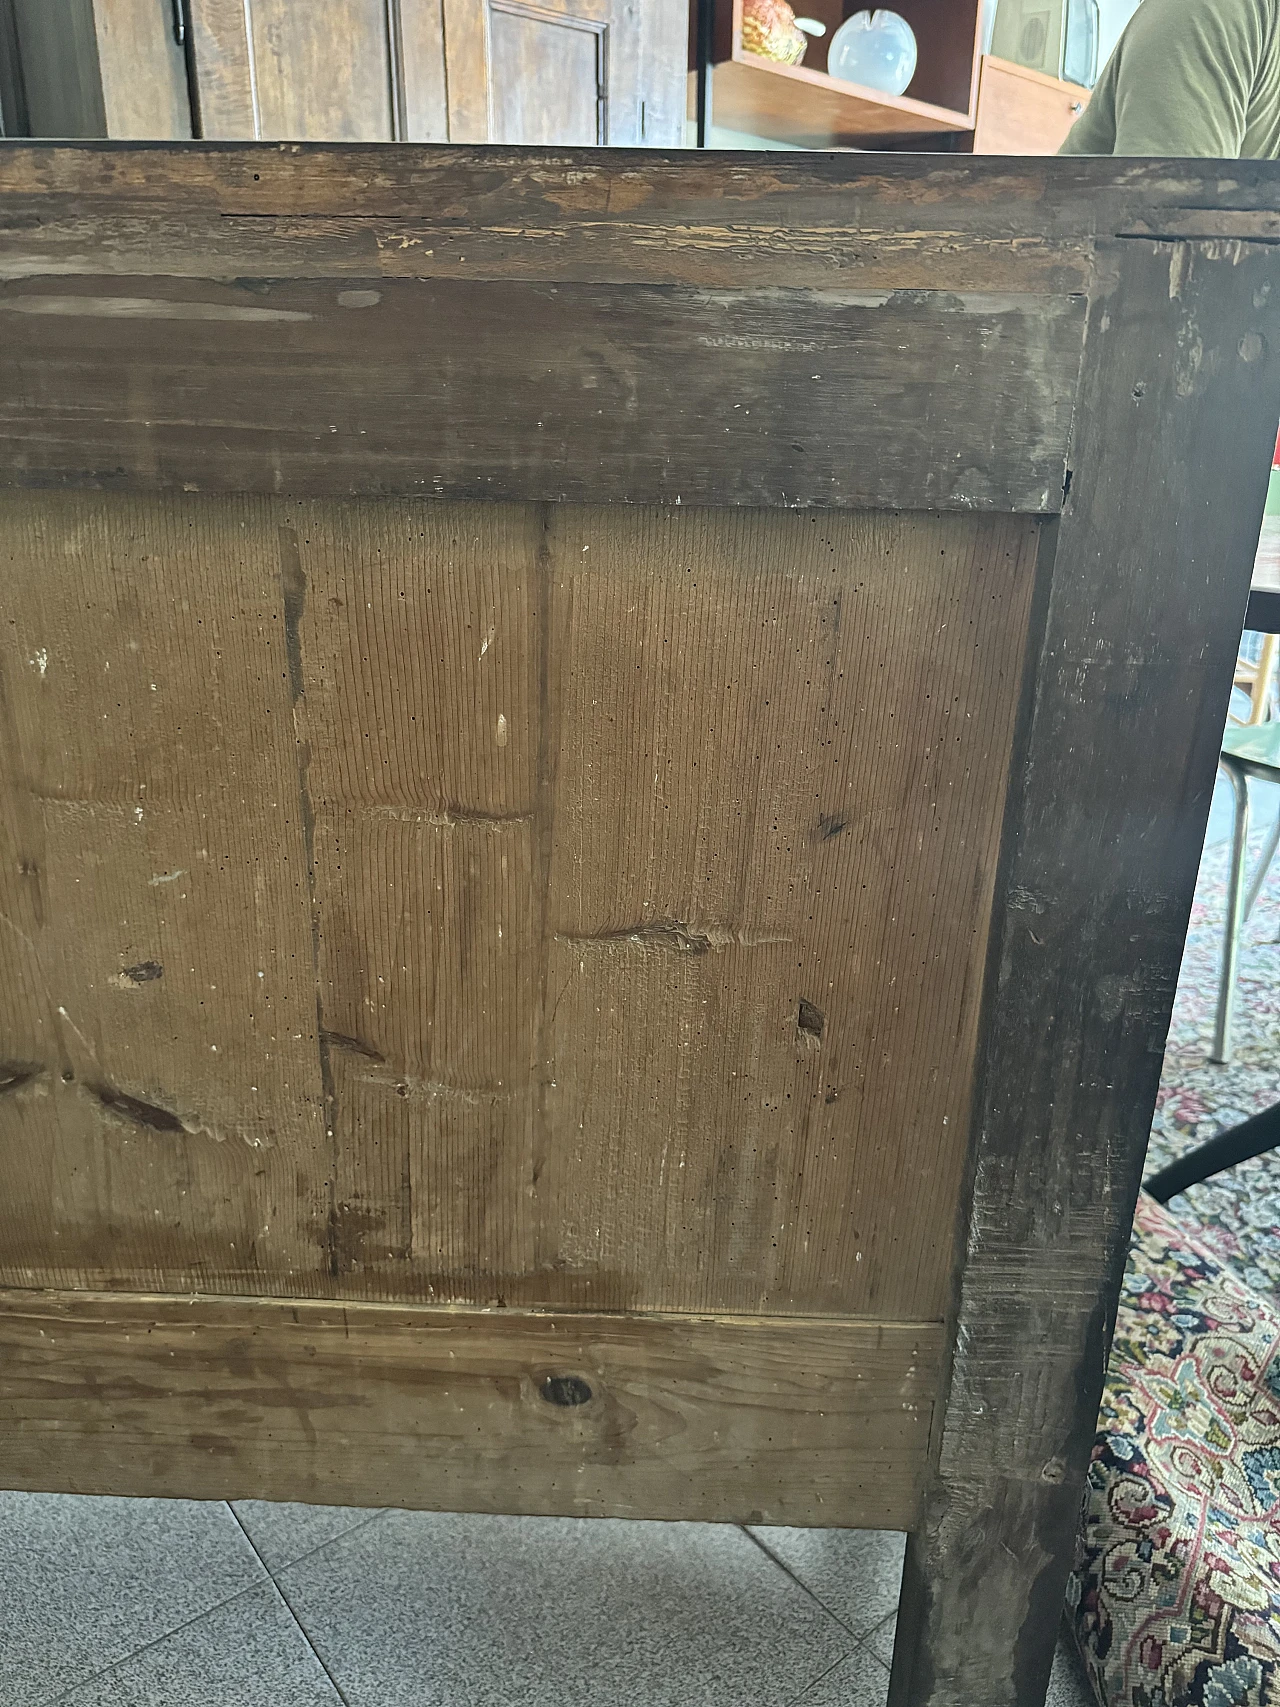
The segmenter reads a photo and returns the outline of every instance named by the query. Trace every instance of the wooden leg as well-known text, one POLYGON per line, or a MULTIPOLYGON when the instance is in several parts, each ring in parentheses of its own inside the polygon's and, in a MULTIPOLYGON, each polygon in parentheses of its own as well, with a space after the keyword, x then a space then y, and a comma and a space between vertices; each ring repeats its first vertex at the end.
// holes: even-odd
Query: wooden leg
POLYGON ((1263 507, 1277 390, 1254 325, 1269 301, 1271 261, 1209 244, 1121 240, 1108 251, 1091 313, 1067 502, 1057 529, 1046 531, 1038 591, 1040 634, 1009 797, 987 981, 951 1342, 932 1484, 908 1550, 890 1693, 890 1707, 1044 1707, 1140 1177, 1211 795, 1238 637, 1219 613, 1244 606, 1263 507), (1181 471, 1191 466, 1218 500, 1211 506, 1180 502, 1181 471), (1176 564, 1171 586, 1152 566, 1176 564), (1122 720, 1129 738, 1122 754, 1115 735, 1122 720))
MULTIPOLYGON (((970 1511, 953 1511, 947 1534, 920 1532, 908 1538, 888 1707, 925 1702, 946 1703, 946 1707, 1043 1707, 1062 1619, 1063 1593, 1042 1577, 1038 1587, 1014 1555, 990 1544, 1003 1525, 1032 1520, 1030 1505, 1023 1509, 986 1510, 979 1501, 970 1511), (978 1682, 958 1684, 939 1673, 929 1634, 938 1614, 959 1585, 984 1612, 973 1624, 973 1640, 965 1655, 964 1676, 1009 1677, 1010 1683, 980 1694, 978 1682)), ((1060 1516, 1073 1530, 1078 1518, 1079 1497, 1073 1488, 1060 1516)))

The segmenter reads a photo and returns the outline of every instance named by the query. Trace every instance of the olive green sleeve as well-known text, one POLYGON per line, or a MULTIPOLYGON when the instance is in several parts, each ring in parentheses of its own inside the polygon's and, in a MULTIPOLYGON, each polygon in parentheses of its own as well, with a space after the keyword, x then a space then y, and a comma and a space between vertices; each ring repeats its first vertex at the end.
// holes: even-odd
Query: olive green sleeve
POLYGON ((1237 158, 1241 152, 1250 100, 1265 50, 1267 25, 1265 0, 1143 0, 1114 51, 1086 111, 1077 122, 1060 152, 1072 154, 1237 158))

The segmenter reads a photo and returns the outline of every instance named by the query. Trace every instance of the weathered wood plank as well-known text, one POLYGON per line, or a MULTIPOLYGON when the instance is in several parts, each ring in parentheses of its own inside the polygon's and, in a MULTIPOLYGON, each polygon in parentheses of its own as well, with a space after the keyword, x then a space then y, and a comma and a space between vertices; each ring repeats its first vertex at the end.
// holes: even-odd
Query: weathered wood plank
POLYGON ((408 1508, 907 1528, 915 1519, 924 1472, 941 1340, 940 1324, 454 1312, 381 1306, 0 1291, 0 1480, 7 1488, 207 1498, 248 1497, 408 1508))
POLYGON ((465 1303, 933 1319, 946 1307, 990 900, 1040 523, 1024 518, 922 517, 61 493, 0 498, 12 622, 0 634, 0 679, 7 697, 3 951, 14 960, 0 991, 0 1057, 29 1074, 0 1095, 0 1162, 11 1184, 0 1224, 10 1283, 220 1290, 465 1303), (99 1083, 152 1107, 149 1130, 92 1096, 99 1083))
POLYGON ((1205 175, 1186 162, 934 158, 921 185, 918 161, 888 156, 771 156, 766 163, 737 156, 558 150, 335 148, 290 144, 279 148, 199 147, 173 157, 163 149, 114 149, 108 155, 74 147, 8 148, 0 162, 0 277, 20 280, 86 272, 230 279, 426 277, 698 285, 718 289, 771 286, 900 289, 1005 290, 1015 267, 1020 289, 1062 294, 1090 288, 1094 233, 1163 229, 1189 236, 1267 237, 1280 211, 1264 162, 1239 162, 1230 179, 1205 175))
POLYGON ((1042 637, 1006 821, 971 1163, 972 1195, 958 1285, 955 1349, 937 1472, 922 1526, 910 1542, 890 1701, 894 1707, 957 1707, 1042 1700, 1047 1681, 1176 981, 1266 487, 1268 455, 1280 398, 1274 256, 1264 247, 1131 241, 1104 250, 1110 283, 1093 306, 1068 505, 1048 555, 1042 637))
POLYGON ((554 500, 1055 512, 1060 506, 1084 323, 1080 297, 744 290, 391 280, 224 285, 184 280, 79 278, 0 288, 0 480, 7 484, 554 500))
POLYGON ((8 145, 0 181, 5 196, 63 200, 69 205, 109 202, 119 208, 168 204, 224 214, 323 215, 428 219, 462 228, 506 225, 514 245, 525 222, 537 230, 591 223, 628 231, 640 223, 658 238, 671 226, 751 227, 859 229, 884 235, 937 230, 994 242, 1015 234, 1030 239, 1106 236, 1162 210, 1280 213, 1280 191, 1271 161, 1233 160, 1229 174, 1197 161, 1032 158, 838 153, 756 154, 710 151, 609 150, 304 144, 81 144, 8 145))
POLYGON ((1022 291, 1067 294, 1087 290, 1092 269, 1091 243, 1079 235, 1060 238, 1003 235, 989 239, 945 230, 902 233, 848 226, 730 223, 707 212, 699 223, 655 229, 639 218, 605 222, 587 218, 513 229, 434 218, 429 209, 405 216, 233 214, 152 204, 142 209, 108 203, 17 199, 9 200, 0 230, 0 278, 14 281, 83 275, 265 280, 326 278, 366 287, 382 278, 538 281, 545 283, 685 284, 707 289, 741 289, 746 267, 755 287, 873 290, 933 290, 944 273, 950 291, 998 293, 1006 288, 1014 265, 1022 291))
POLYGON ((637 1293, 651 1307, 931 1316, 945 1302, 988 912, 1032 585, 1037 527, 1025 521, 649 512, 603 528, 592 511, 554 511, 546 543, 553 595, 554 794, 548 858, 546 1120, 537 1187, 543 1267, 558 1274, 564 1300, 621 1307, 637 1293))
POLYGON ((277 553, 254 500, 147 514, 149 501, 115 493, 108 512, 92 498, 62 494, 55 503, 8 496, 0 525, 6 620, 0 627, 0 811, 8 855, 0 866, 0 935, 11 975, 0 981, 0 1056, 26 1073, 0 1096, 0 1153, 7 1186, 0 1201, 0 1270, 8 1284, 125 1284, 199 1288, 216 1272, 239 1274, 234 1290, 271 1291, 323 1264, 313 1229, 324 1222, 325 1139, 316 1049, 315 977, 305 894, 306 872, 277 553))

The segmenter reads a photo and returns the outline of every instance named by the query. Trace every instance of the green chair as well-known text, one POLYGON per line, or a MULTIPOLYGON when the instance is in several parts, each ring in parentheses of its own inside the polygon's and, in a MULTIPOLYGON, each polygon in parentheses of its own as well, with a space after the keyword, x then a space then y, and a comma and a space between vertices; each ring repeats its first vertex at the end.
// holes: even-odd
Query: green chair
POLYGON ((1249 778, 1280 784, 1280 721, 1247 725, 1227 725, 1219 764, 1232 783, 1235 805, 1225 941, 1212 1058, 1215 1063, 1227 1063, 1231 1060, 1232 1031, 1241 931, 1252 910, 1280 842, 1280 815, 1270 833, 1251 882, 1246 885, 1246 859, 1250 817, 1249 778))

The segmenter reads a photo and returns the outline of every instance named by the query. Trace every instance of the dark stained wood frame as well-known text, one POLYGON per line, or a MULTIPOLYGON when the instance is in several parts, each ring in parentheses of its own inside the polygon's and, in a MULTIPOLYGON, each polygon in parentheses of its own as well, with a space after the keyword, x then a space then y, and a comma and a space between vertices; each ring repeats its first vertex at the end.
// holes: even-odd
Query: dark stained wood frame
POLYGON ((1042 639, 1007 813, 991 955, 952 1369, 939 1462, 924 1522, 909 1540, 891 1705, 1040 1700, 1049 1668, 1141 1173, 1267 483, 1266 437, 1276 408, 1270 311, 1272 256, 1264 246, 1184 242, 1162 245, 1123 240, 1101 241, 1072 452, 1071 494, 1047 547, 1042 639))
MULTIPOLYGON (((927 342, 947 313, 989 315, 1010 298, 1044 363, 1019 400, 1036 411, 1035 452, 992 433, 969 460, 981 478, 939 486, 929 475, 981 393, 981 378, 940 415, 935 438, 912 437, 912 411, 881 424, 822 415, 818 435, 841 434, 840 462, 879 460, 876 483, 832 481, 829 463, 794 463, 782 485, 743 433, 682 440, 679 494, 669 489, 655 459, 603 444, 589 491, 612 499, 1023 510, 1045 516, 1032 645, 999 871, 950 1346, 925 1510, 910 1539, 891 1690, 894 1707, 1032 1707, 1043 1701, 1210 794, 1280 402, 1273 244, 1280 235, 1280 167, 1233 162, 1230 174, 1164 162, 698 157, 484 150, 13 148, 0 158, 6 305, 23 296, 129 296, 140 273, 170 326, 193 304, 319 313, 306 294, 318 278, 349 291, 416 290, 446 309, 468 282, 502 289, 512 314, 572 286, 576 311, 607 286, 659 289, 669 325, 699 328, 697 292, 795 291, 793 340, 819 337, 837 291, 842 314, 901 313, 927 342), (1068 385, 1052 326, 1081 327, 1068 385), (1039 296, 1079 305, 1039 319, 1020 305, 1039 296)), ((67 411, 66 379, 5 341, 0 356, 0 417, 7 484, 166 487, 177 479, 158 430, 128 411, 127 346, 112 342, 107 311, 92 373, 98 416, 88 427, 67 411), (98 454, 106 428, 119 448, 109 469, 98 454)), ((406 464, 331 463, 325 473, 297 446, 287 469, 210 456, 204 478, 211 489, 421 490, 406 464)), ((616 327, 615 352, 638 376, 641 427, 660 433, 669 398, 663 365, 644 367, 653 319, 616 327)), ((576 497, 562 445, 519 457, 515 439, 505 497, 576 497)), ((758 431, 786 430, 791 351, 754 346, 758 431)), ((676 344, 680 383, 723 353, 676 344)), ((437 488, 470 496, 464 453, 437 488)), ((27 307, 28 325, 47 330, 61 311, 27 307)), ((152 350, 169 349, 152 314, 152 350)))

